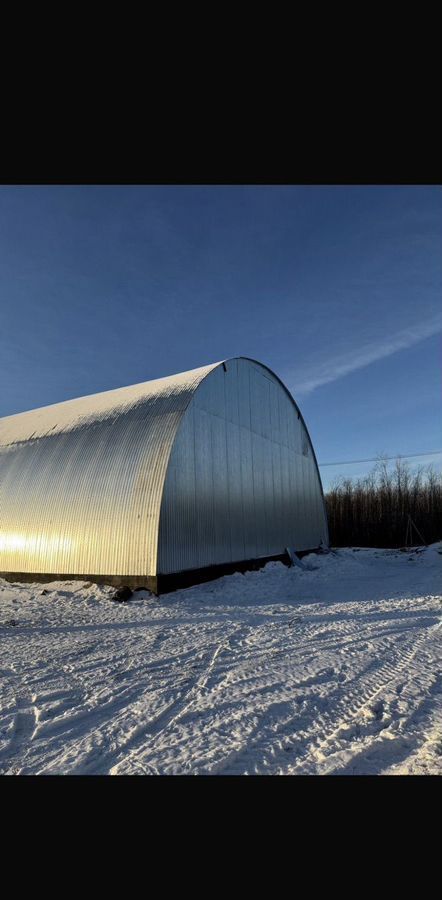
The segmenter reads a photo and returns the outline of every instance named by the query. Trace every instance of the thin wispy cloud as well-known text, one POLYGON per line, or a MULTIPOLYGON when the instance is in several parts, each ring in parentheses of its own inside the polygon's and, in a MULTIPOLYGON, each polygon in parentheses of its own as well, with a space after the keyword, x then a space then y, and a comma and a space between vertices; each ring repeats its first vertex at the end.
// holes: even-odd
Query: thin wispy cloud
POLYGON ((290 379, 297 395, 310 393, 320 386, 333 382, 351 373, 408 348, 442 331, 442 313, 430 319, 406 328, 375 342, 371 342, 348 353, 333 357, 304 371, 298 380, 292 371, 290 379))

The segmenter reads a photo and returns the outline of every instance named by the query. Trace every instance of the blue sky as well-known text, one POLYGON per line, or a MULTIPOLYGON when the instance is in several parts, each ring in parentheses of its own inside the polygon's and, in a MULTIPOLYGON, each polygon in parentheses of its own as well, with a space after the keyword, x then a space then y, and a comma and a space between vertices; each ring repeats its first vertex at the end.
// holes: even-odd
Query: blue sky
MULTIPOLYGON (((2 186, 0 198, 0 416, 165 375, 236 355, 251 356, 269 365, 288 385, 303 411, 320 462, 442 449, 442 414, 441 192, 439 187, 401 186, 184 186, 180 187, 96 186, 2 186)), ((322 468, 325 488, 338 474, 363 474, 372 464, 322 468)), ((442 465, 442 456, 410 461, 442 465)))

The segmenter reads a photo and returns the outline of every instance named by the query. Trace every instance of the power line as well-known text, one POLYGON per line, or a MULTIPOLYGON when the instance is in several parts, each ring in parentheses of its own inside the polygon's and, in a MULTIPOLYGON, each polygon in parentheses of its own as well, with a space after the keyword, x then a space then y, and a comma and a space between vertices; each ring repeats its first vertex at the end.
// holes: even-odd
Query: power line
POLYGON ((334 462, 318 463, 320 467, 330 466, 345 465, 370 462, 381 462, 384 460, 395 460, 399 458, 404 459, 442 454, 442 450, 428 452, 408 454, 409 455, 397 454, 394 456, 379 456, 372 458, 334 462))

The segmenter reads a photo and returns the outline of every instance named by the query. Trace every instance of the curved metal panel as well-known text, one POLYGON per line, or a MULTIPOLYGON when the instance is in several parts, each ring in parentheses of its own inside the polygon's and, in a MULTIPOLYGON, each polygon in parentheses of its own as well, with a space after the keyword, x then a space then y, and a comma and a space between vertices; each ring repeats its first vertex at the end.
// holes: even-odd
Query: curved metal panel
POLYGON ((156 571, 158 524, 164 479, 173 442, 182 417, 198 385, 212 369, 213 365, 170 377, 65 402, 0 419, 0 572, 112 575, 155 575, 156 571))
POLYGON ((296 404, 285 386, 268 368, 253 360, 237 358, 216 366, 198 386, 179 427, 171 453, 165 482, 159 528, 158 573, 164 574, 249 559, 282 554, 287 546, 302 550, 328 543, 328 530, 321 482, 314 452, 304 421, 296 404))
POLYGON ((285 386, 266 366, 247 358, 237 358, 174 376, 74 400, 0 419, 0 572, 67 575, 152 576, 282 553, 286 546, 307 549, 329 541, 321 484, 314 453, 302 416, 285 386))

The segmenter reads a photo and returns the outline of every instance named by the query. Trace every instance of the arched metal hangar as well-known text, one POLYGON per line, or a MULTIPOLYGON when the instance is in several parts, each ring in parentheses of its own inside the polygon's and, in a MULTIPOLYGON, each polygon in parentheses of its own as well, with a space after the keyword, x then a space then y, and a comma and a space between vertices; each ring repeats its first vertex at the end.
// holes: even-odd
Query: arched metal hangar
POLYGON ((300 552, 328 544, 328 530, 322 487, 315 455, 302 415, 287 388, 269 368, 253 359, 238 357, 180 374, 52 405, 0 419, 0 574, 8 579, 30 581, 75 578, 161 590, 171 589, 182 575, 187 584, 257 561, 283 556, 287 547, 300 552))

